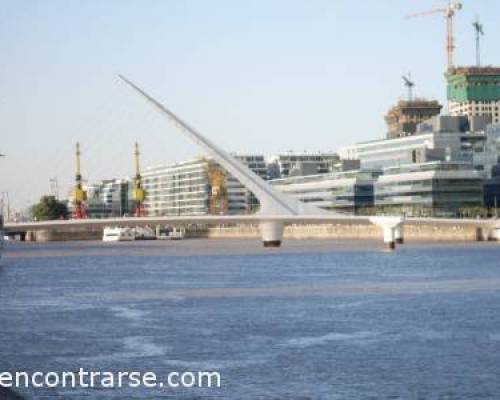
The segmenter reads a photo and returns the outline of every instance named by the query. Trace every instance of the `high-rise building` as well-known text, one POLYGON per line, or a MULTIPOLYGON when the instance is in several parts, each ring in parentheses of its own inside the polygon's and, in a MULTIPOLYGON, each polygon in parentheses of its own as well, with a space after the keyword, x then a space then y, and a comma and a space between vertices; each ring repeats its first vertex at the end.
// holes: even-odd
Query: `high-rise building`
POLYGON ((387 138, 394 138, 408 136, 416 134, 417 130, 417 125, 441 113, 442 106, 439 102, 434 100, 416 99, 417 100, 405 101, 399 101, 396 106, 391 107, 385 116, 385 120, 388 128, 387 138))
POLYGON ((447 92, 449 113, 452 115, 481 116, 490 116, 493 123, 500 123, 500 68, 492 67, 457 67, 449 70, 446 75, 448 84, 447 92))

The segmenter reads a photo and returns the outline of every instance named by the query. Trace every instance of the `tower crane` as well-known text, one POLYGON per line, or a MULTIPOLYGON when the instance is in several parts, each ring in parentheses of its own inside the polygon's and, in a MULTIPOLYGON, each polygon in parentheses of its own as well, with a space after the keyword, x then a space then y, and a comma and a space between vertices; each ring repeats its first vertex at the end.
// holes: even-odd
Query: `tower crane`
POLYGON ((81 157, 80 145, 77 141, 76 146, 76 154, 75 152, 76 160, 76 168, 75 185, 73 193, 73 200, 74 204, 73 217, 75 219, 83 219, 87 216, 85 204, 87 197, 86 191, 83 190, 83 182, 81 172, 80 155, 81 157))
POLYGON ((134 182, 133 197, 135 204, 134 215, 137 217, 145 217, 145 209, 144 204, 146 193, 142 186, 142 177, 140 171, 140 156, 139 145, 136 141, 134 154, 135 160, 135 173, 134 182))
POLYGON ((407 76, 402 76, 403 82, 404 80, 404 85, 407 87, 408 91, 408 101, 411 102, 413 101, 413 90, 415 86, 415 84, 411 79, 411 75, 409 72, 407 76))
POLYGON ((473 25, 476 35, 476 63, 478 67, 481 65, 480 48, 480 37, 485 34, 484 33, 483 26, 480 22, 478 17, 473 24, 473 25))
POLYGON ((457 0, 449 0, 448 5, 444 8, 440 8, 424 12, 417 13, 406 16, 407 19, 416 17, 425 16, 436 14, 442 14, 445 16, 447 23, 447 41, 446 45, 447 57, 447 64, 448 70, 454 66, 454 62, 453 58, 455 46, 454 41, 454 32, 453 25, 454 19, 456 12, 462 10, 462 3, 457 0))

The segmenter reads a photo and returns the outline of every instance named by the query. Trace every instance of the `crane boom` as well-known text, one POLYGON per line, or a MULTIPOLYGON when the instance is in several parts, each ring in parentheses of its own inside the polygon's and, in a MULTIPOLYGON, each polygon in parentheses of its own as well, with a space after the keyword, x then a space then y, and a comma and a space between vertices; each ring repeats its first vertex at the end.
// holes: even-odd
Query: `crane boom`
POLYGON ((447 58, 447 62, 448 70, 454 66, 454 62, 453 58, 455 46, 454 41, 454 34, 453 27, 454 17, 457 11, 462 10, 462 4, 457 0, 449 0, 447 8, 440 8, 432 10, 408 15, 406 18, 410 18, 423 16, 427 16, 440 13, 444 15, 446 19, 447 23, 447 41, 446 46, 447 58))
POLYGON ((447 9, 443 8, 439 8, 441 9, 436 9, 428 11, 415 13, 413 14, 408 15, 404 18, 408 19, 416 17, 425 16, 441 13, 442 14, 447 12, 447 9))

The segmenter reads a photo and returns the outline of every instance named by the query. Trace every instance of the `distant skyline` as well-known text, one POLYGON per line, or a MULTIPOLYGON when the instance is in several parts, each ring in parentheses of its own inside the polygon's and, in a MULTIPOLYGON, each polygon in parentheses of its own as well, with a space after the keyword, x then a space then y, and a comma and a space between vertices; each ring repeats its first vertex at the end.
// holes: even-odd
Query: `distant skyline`
MULTIPOLYGON (((386 131, 383 116, 390 106, 407 95, 401 77, 410 71, 416 84, 415 95, 446 102, 445 81, 445 21, 441 14, 406 20, 405 15, 444 6, 447 0, 354 2, 346 0, 278 1, 208 1, 53 0, 49 1, 1 1, 0 28, 1 67, 0 76, 0 155, 0 192, 9 192, 11 208, 25 208, 50 191, 50 180, 57 177, 61 196, 66 196, 74 178, 74 144, 79 140, 82 148, 82 173, 89 182, 133 175, 133 147, 136 139, 141 145, 143 167, 179 161, 202 153, 117 78, 117 73, 123 73, 229 152, 271 154, 283 151, 333 151, 350 143, 384 137, 386 131)), ((475 61, 475 40, 473 22, 479 17, 486 33, 481 42, 482 63, 488 65, 500 65, 500 55, 498 51, 500 3, 492 0, 463 0, 464 7, 455 18, 456 65, 472 65, 475 61)))

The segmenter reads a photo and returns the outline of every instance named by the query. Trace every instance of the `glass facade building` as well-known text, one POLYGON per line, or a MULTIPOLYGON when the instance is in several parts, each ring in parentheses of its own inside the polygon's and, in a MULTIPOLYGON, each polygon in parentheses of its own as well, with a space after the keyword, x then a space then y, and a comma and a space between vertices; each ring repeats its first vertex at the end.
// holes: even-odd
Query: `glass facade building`
POLYGON ((367 171, 354 170, 356 171, 351 171, 294 177, 272 180, 271 182, 277 189, 298 199, 304 202, 310 203, 327 210, 331 210, 356 214, 363 208, 370 208, 374 206, 374 182, 381 173, 379 170, 367 171))
MULTIPOLYGON (((88 218, 109 218, 125 216, 130 214, 133 209, 133 202, 131 190, 132 186, 128 179, 111 179, 104 180, 99 183, 87 186, 87 201, 86 203, 88 218)), ((72 207, 73 202, 69 200, 70 208, 72 207)))
MULTIPOLYGON (((236 179, 230 175, 226 178, 226 184, 228 195, 228 210, 229 214, 249 214, 258 210, 259 206, 259 202, 257 198, 236 179)), ((264 180, 268 180, 268 173, 267 164, 263 155, 243 155, 233 154, 233 156, 249 168, 260 177, 264 180)))
POLYGON ((357 144, 343 148, 340 153, 343 158, 360 160, 362 168, 381 168, 396 167, 401 165, 427 163, 437 161, 468 163, 482 174, 485 179, 490 178, 494 167, 499 163, 500 149, 500 125, 487 125, 483 118, 475 117, 469 120, 465 117, 438 116, 426 123, 420 125, 418 133, 413 136, 377 140, 357 144))
POLYGON ((379 177, 375 183, 375 206, 380 211, 393 212, 397 211, 412 216, 457 216, 463 208, 478 207, 483 206, 483 180, 479 172, 473 169, 467 164, 461 163, 434 162, 422 164, 393 167, 384 169, 384 174, 379 177))

